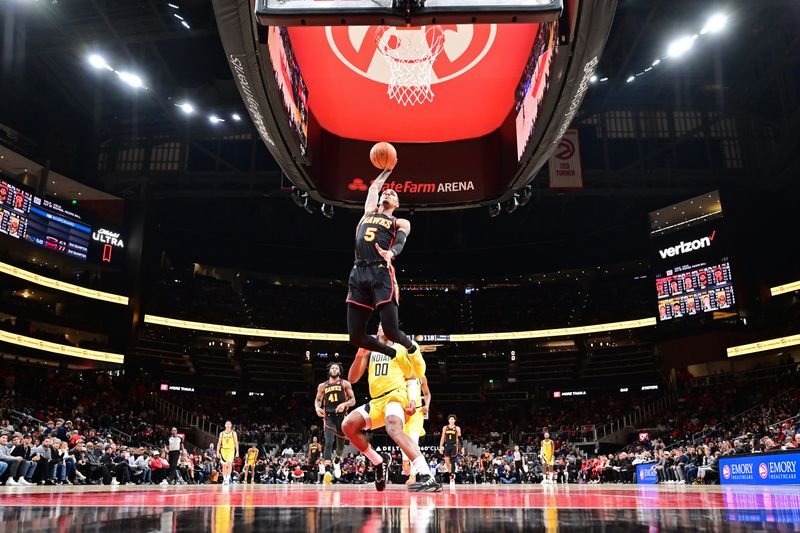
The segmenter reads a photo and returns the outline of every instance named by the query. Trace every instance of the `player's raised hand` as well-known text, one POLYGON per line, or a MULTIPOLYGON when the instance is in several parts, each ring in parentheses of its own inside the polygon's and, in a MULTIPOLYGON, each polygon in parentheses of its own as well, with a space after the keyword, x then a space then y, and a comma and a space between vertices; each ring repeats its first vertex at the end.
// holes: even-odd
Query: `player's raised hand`
POLYGON ((380 247, 378 243, 376 243, 375 246, 377 251, 385 261, 390 262, 394 259, 395 255, 393 251, 391 250, 385 250, 380 247))

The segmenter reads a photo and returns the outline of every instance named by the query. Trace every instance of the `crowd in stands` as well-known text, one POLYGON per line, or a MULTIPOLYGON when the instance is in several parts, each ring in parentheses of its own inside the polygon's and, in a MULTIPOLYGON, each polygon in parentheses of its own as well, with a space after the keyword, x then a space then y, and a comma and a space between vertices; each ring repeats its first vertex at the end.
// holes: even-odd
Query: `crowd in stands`
MULTIPOLYGON (((613 454, 602 454, 581 444, 580 426, 601 423, 639 405, 643 397, 611 395, 542 404, 531 408, 525 401, 511 402, 503 409, 498 403, 476 404, 459 421, 472 452, 462 449, 455 459, 457 483, 539 483, 545 479, 539 454, 542 429, 550 430, 555 444, 555 483, 631 483, 637 464, 652 464, 662 483, 690 484, 716 482, 719 476, 718 460, 722 456, 800 448, 800 395, 796 371, 790 370, 761 381, 686 388, 679 402, 652 421, 648 439, 636 442, 613 454), (491 413, 499 418, 524 419, 524 424, 506 430, 488 420, 491 413), (493 432, 479 433, 497 426, 493 432)), ((0 370, 0 482, 10 485, 73 483, 127 484, 204 483, 216 481, 217 459, 214 443, 199 443, 203 450, 184 441, 173 462, 165 446, 173 422, 145 403, 150 391, 146 377, 103 372, 83 373, 3 365, 0 370)), ((255 469, 255 483, 322 483, 319 460, 310 456, 307 444, 311 435, 321 437, 321 423, 311 410, 311 403, 294 396, 288 388, 279 385, 263 395, 250 397, 187 395, 171 395, 167 399, 214 421, 235 420, 241 446, 233 480, 238 479, 247 446, 259 451, 255 469)), ((338 483, 370 483, 373 478, 372 467, 361 455, 345 455, 338 483)), ((423 448, 428 463, 442 481, 449 477, 436 445, 423 448)), ((398 456, 389 476, 396 483, 404 482, 398 456)), ((434 417, 427 425, 431 434, 437 434, 443 421, 434 417)), ((443 401, 438 410, 456 408, 443 401)))

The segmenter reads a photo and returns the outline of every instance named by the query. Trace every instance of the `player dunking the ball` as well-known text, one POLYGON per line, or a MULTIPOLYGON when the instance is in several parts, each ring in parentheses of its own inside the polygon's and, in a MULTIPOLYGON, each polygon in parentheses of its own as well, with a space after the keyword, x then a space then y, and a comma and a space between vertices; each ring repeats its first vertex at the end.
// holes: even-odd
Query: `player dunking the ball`
MULTIPOLYGON (((399 289, 395 279, 395 272, 392 262, 402 252, 411 229, 410 221, 392 216, 400 204, 397 193, 391 189, 381 191, 396 162, 396 155, 391 160, 384 157, 384 170, 370 186, 364 208, 364 214, 357 225, 355 244, 355 261, 350 273, 347 300, 348 306, 347 319, 349 339, 354 346, 391 357, 418 353, 418 348, 399 328, 399 289), (394 346, 389 346, 367 333, 367 325, 373 311, 378 311, 386 337, 393 342, 394 346)), ((382 146, 394 154, 394 149, 387 143, 379 143, 375 148, 382 146)))
MULTIPOLYGON (((415 377, 415 372, 424 377, 424 362, 419 352, 411 359, 404 353, 393 358, 381 353, 360 348, 347 376, 351 383, 356 383, 367 369, 371 401, 350 413, 343 423, 343 429, 350 442, 375 465, 376 487, 379 492, 385 490, 391 458, 388 454, 378 454, 367 441, 364 430, 373 430, 385 426, 387 433, 411 461, 417 473, 417 481, 407 488, 413 492, 440 492, 443 488, 435 479, 418 446, 404 431, 404 423, 416 410, 416 402, 412 399, 417 397, 419 382, 415 377)), ((377 334, 383 342, 391 343, 380 327, 377 334)))

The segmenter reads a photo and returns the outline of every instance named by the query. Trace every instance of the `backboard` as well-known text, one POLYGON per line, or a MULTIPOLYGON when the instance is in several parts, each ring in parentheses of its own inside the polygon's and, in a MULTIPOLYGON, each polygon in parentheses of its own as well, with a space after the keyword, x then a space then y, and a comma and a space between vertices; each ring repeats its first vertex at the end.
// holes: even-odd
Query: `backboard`
POLYGON ((562 0, 257 0, 256 13, 261 24, 268 25, 272 24, 305 26, 320 25, 406 25, 419 26, 431 24, 462 23, 524 23, 552 21, 558 17, 562 9, 562 0))

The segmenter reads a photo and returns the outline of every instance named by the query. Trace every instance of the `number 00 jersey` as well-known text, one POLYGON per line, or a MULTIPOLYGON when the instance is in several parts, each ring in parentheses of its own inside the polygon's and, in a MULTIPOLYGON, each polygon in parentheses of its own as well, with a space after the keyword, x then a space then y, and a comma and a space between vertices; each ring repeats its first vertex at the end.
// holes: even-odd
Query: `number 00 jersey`
POLYGON ((371 262, 384 262, 383 258, 377 252, 375 245, 378 244, 382 249, 387 250, 393 246, 397 232, 397 221, 395 217, 376 212, 363 217, 356 231, 355 250, 355 257, 357 261, 359 260, 371 262))
POLYGON ((392 358, 386 355, 375 352, 371 352, 368 369, 368 379, 370 395, 373 399, 383 395, 395 389, 401 389, 405 390, 407 386, 407 380, 413 376, 412 368, 407 356, 399 356, 392 358))
POLYGON ((348 400, 344 389, 341 378, 337 378, 332 384, 329 379, 324 382, 324 393, 323 400, 326 413, 335 413, 338 406, 348 400))

